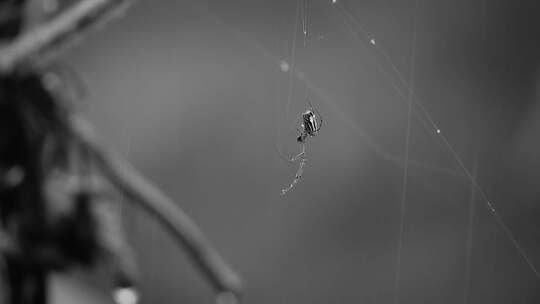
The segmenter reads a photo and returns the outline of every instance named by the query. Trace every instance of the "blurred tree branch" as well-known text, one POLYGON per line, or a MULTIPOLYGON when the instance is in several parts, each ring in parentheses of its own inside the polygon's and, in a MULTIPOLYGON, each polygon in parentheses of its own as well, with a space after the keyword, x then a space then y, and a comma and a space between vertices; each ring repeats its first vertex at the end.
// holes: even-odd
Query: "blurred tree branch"
POLYGON ((0 48, 0 74, 6 74, 17 68, 24 67, 48 60, 52 59, 58 55, 67 47, 79 41, 82 41, 87 32, 98 29, 109 21, 121 15, 133 1, 131 0, 81 0, 55 18, 41 25, 22 34, 12 42, 0 48))
MULTIPOLYGON (((157 218, 175 237, 178 242, 184 246, 195 263, 206 276, 218 293, 217 302, 222 303, 236 303, 241 287, 240 279, 211 245, 196 225, 173 201, 145 179, 126 161, 114 153, 98 140, 89 123, 80 117, 74 115, 68 118, 67 131, 85 146, 105 174, 117 188, 133 201, 137 202, 151 215, 157 218)), ((83 40, 88 32, 99 28, 115 17, 119 16, 134 0, 82 0, 66 9, 56 17, 20 35, 11 42, 0 47, 0 74, 7 75, 21 69, 35 67, 55 59, 63 50, 77 42, 83 40)))
MULTIPOLYGON (((230 268, 219 254, 213 248, 193 221, 169 198, 149 182, 126 161, 104 145, 98 138, 91 125, 81 117, 73 115, 70 120, 70 131, 85 147, 103 172, 118 189, 131 200, 139 202, 146 211, 155 217, 168 228, 181 244, 185 246, 191 256, 221 296, 229 293, 239 295, 241 287, 241 281, 234 271, 230 268)), ((226 303, 234 303, 230 301, 226 303)))

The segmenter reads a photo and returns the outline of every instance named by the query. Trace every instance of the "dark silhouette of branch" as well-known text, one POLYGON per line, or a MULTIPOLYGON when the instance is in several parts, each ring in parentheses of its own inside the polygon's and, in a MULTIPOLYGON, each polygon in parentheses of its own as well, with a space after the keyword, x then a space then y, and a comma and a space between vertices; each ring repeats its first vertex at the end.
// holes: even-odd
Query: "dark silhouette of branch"
POLYGON ((65 49, 69 46, 83 40, 85 34, 92 30, 96 30, 115 17, 120 16, 134 0, 81 0, 55 18, 41 25, 22 34, 9 44, 0 48, 0 74, 7 74, 17 68, 38 64, 56 57, 65 49))
MULTIPOLYGON (((122 192, 130 199, 136 202, 168 229, 179 243, 183 245, 193 260, 213 286, 218 293, 216 301, 220 304, 230 304, 237 303, 241 288, 241 282, 239 278, 212 246, 194 222, 169 198, 149 182, 126 161, 104 145, 92 130, 88 122, 77 116, 73 116, 68 119, 68 127, 73 136, 83 144, 106 177, 122 192)), ((95 30, 123 12, 133 0, 81 0, 52 20, 22 34, 10 43, 0 48, 0 74, 6 75, 27 67, 32 68, 54 59, 63 50, 77 42, 82 40, 89 31, 95 30)))
POLYGON ((134 168, 130 164, 99 141, 89 122, 78 116, 72 116, 69 122, 74 136, 83 144, 102 171, 119 190, 131 200, 138 203, 150 214, 156 218, 169 229, 169 230, 184 247, 212 284, 218 293, 218 303, 236 303, 241 289, 241 281, 234 271, 230 268, 219 254, 213 248, 197 226, 174 202, 149 182, 134 168))

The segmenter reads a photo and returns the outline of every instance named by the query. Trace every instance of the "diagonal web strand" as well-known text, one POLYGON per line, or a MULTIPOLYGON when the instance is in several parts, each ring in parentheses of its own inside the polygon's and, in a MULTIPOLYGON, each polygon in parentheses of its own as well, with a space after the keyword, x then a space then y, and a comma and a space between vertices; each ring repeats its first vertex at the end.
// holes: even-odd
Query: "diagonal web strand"
MULTIPOLYGON (((353 15, 347 11, 343 5, 339 4, 338 6, 343 15, 356 25, 359 32, 363 35, 365 39, 358 39, 363 41, 367 39, 374 48, 387 62, 395 73, 402 84, 406 89, 412 104, 418 107, 435 131, 448 152, 463 172, 470 183, 475 187, 492 217, 499 225, 537 278, 540 279, 540 274, 539 272, 509 227, 508 227, 499 214, 483 189, 474 178, 469 169, 467 169, 458 153, 455 150, 441 130, 435 122, 432 117, 423 104, 418 101, 418 98, 412 89, 412 86, 406 82, 402 74, 392 61, 387 52, 381 47, 379 42, 376 42, 360 24, 358 20, 353 15)), ((403 92, 400 96, 405 100, 403 92)), ((400 91, 395 85, 394 90, 400 91)))
POLYGON ((407 124, 405 138, 405 153, 403 170, 402 189, 400 204, 400 213, 399 234, 397 252, 396 274, 395 283, 395 303, 400 304, 400 283, 401 265, 403 241, 404 233, 405 213, 407 192, 408 172, 410 146, 411 128, 412 106, 413 95, 415 76, 416 54, 417 24, 417 10, 418 0, 415 0, 415 4, 413 20, 413 26, 411 42, 411 50, 410 77, 411 89, 409 93, 408 104, 407 124))

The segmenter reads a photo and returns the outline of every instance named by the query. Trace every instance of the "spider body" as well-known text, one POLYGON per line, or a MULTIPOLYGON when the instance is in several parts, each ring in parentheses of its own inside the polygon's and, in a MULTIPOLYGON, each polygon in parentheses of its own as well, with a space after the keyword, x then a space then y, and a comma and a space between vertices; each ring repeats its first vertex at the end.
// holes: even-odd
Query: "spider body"
POLYGON ((301 122, 300 127, 302 128, 297 130, 301 133, 297 138, 297 142, 302 145, 302 150, 299 154, 287 160, 291 162, 295 162, 300 159, 300 164, 294 179, 290 185, 286 188, 282 190, 282 195, 286 194, 289 191, 298 183, 302 176, 304 166, 307 162, 306 157, 305 159, 307 138, 312 137, 317 135, 321 128, 322 124, 322 119, 318 112, 313 110, 310 102, 310 108, 301 114, 301 122), (320 121, 316 120, 318 115, 319 120, 320 121))
POLYGON ((304 143, 309 136, 315 136, 320 129, 319 123, 317 121, 315 113, 310 109, 302 113, 301 117, 302 121, 301 126, 302 128, 301 133, 296 140, 300 143, 304 143))

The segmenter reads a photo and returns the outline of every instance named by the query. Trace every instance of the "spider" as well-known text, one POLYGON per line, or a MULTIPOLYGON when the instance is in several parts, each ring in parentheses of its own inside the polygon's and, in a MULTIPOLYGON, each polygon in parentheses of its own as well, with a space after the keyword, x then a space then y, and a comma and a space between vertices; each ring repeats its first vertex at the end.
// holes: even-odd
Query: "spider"
POLYGON ((281 190, 281 194, 284 195, 294 187, 298 183, 302 176, 304 167, 308 160, 305 157, 306 153, 306 149, 307 139, 310 137, 316 136, 320 130, 322 126, 323 120, 321 116, 317 110, 313 108, 312 105, 308 98, 308 102, 310 106, 308 110, 307 110, 301 114, 301 121, 302 121, 300 125, 301 129, 296 129, 301 133, 297 138, 297 142, 301 144, 302 148, 301 152, 295 156, 286 160, 292 163, 300 159, 299 167, 292 182, 288 187, 281 190))

